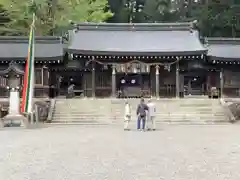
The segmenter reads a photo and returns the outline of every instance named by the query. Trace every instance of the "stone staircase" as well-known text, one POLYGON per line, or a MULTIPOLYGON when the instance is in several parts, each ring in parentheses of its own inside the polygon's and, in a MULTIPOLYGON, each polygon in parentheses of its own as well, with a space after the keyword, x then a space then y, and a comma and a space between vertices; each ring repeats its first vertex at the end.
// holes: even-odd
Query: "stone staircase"
MULTIPOLYGON (((186 98, 184 99, 165 99, 155 100, 156 110, 157 110, 156 117, 157 124, 161 123, 178 124, 217 124, 228 123, 228 118, 223 108, 220 103, 218 99, 210 99, 206 98, 202 99, 196 98, 198 99, 192 98, 186 98)), ((112 108, 115 109, 115 113, 114 118, 116 122, 120 122, 120 119, 122 119, 122 115, 120 115, 124 113, 124 102, 117 102, 117 100, 112 103, 112 108)), ((133 100, 128 100, 132 107, 133 123, 136 123, 136 108, 139 101, 133 100)))
MULTIPOLYGON (((108 124, 123 125, 123 118, 125 102, 127 100, 121 99, 112 99, 57 99, 53 115, 52 123, 65 124, 78 124, 91 125, 108 124)), ((218 99, 198 98, 186 98, 184 99, 166 99, 154 100, 156 106, 157 112, 156 116, 157 124, 161 123, 176 124, 219 124, 228 123, 228 119, 224 112, 224 110, 220 103, 218 99)), ((129 102, 132 108, 132 120, 131 124, 136 124, 136 107, 140 100, 138 99, 128 99, 129 102)))
POLYGON ((95 99, 57 99, 53 113, 52 123, 61 124, 82 124, 86 125, 91 124, 89 125, 95 124, 102 125, 111 123, 110 121, 109 114, 110 104, 108 104, 112 101, 103 101, 95 99))

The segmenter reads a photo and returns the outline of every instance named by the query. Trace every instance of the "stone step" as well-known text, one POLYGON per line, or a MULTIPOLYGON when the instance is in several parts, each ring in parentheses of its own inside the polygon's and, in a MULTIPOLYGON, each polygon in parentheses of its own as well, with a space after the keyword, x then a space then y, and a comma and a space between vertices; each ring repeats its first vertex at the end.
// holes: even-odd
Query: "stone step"
MULTIPOLYGON (((173 117, 175 116, 179 117, 182 116, 186 117, 191 116, 220 116, 225 114, 222 112, 211 112, 207 113, 195 112, 190 112, 186 113, 182 112, 178 112, 174 113, 170 112, 164 112, 160 113, 156 113, 155 117, 164 116, 169 116, 173 117)), ((101 114, 97 112, 95 113, 81 113, 77 112, 75 113, 69 112, 63 113, 65 112, 57 112, 53 114, 56 116, 70 116, 87 116, 85 117, 92 116, 98 116, 102 117, 109 116, 124 116, 124 112, 118 113, 119 112, 105 113, 101 114)), ((133 117, 137 115, 134 113, 131 114, 133 117)))
MULTIPOLYGON (((202 105, 198 105, 198 106, 192 103, 192 104, 187 105, 179 104, 172 104, 174 105, 166 104, 155 104, 156 107, 166 108, 173 107, 180 107, 184 109, 187 108, 199 108, 214 107, 219 107, 219 104, 215 104, 211 105, 208 104, 204 105, 206 104, 202 105)), ((124 105, 111 105, 111 107, 116 107, 114 108, 120 107, 124 107, 124 105)), ((133 108, 137 108, 138 104, 135 105, 131 104, 129 105, 133 108)), ((93 107, 91 106, 85 106, 85 108, 89 107, 93 107)), ((95 107, 98 107, 96 104, 95 107)))
POLYGON ((88 118, 84 117, 74 117, 68 116, 70 117, 65 116, 67 117, 55 117, 51 120, 63 120, 72 119, 82 121, 88 120, 86 121, 90 120, 103 121, 107 121, 109 119, 113 119, 111 118, 103 118, 105 117, 101 118, 89 117, 88 118))
MULTIPOLYGON (((70 123, 68 122, 77 123, 75 122, 82 123, 93 123, 107 124, 112 122, 122 124, 124 123, 124 120, 123 119, 119 120, 116 120, 106 119, 105 123, 102 122, 104 121, 92 120, 82 120, 70 118, 71 119, 60 120, 56 120, 52 121, 55 123, 62 122, 70 123)), ((177 120, 173 119, 166 119, 162 120, 157 120, 156 122, 157 124, 167 122, 206 122, 204 123, 213 122, 219 123, 224 122, 228 122, 228 121, 216 119, 210 120, 197 120, 181 119, 177 120)), ((131 120, 130 124, 131 123, 136 124, 137 122, 137 120, 131 120)))
MULTIPOLYGON (((180 121, 178 122, 183 121, 197 121, 195 122, 200 121, 212 121, 219 122, 217 121, 224 122, 228 122, 228 120, 224 118, 218 119, 220 118, 215 118, 211 119, 213 118, 209 119, 211 118, 194 119, 183 119, 185 118, 181 119, 167 118, 165 118, 161 120, 156 120, 156 122, 159 122, 170 121, 168 122, 177 121, 175 122, 180 121)), ((112 121, 118 122, 122 122, 124 121, 123 118, 121 119, 113 119, 112 121)), ((132 120, 135 121, 137 120, 132 120)))
POLYGON ((112 117, 108 115, 109 116, 103 116, 105 115, 100 116, 96 115, 55 115, 54 118, 69 118, 69 117, 82 119, 86 118, 85 119, 89 118, 100 119, 112 117))
MULTIPOLYGON (((90 111, 103 110, 109 110, 113 109, 117 110, 121 109, 119 110, 124 110, 125 107, 124 106, 118 107, 109 107, 107 106, 103 108, 96 106, 90 108, 86 107, 82 108, 66 107, 56 107, 56 110, 60 110, 64 111, 71 110, 81 111, 86 110, 90 111)), ((202 111, 207 110, 218 110, 222 109, 222 107, 216 106, 208 106, 200 107, 196 107, 193 105, 190 107, 170 107, 172 106, 166 107, 162 107, 156 106, 156 109, 163 110, 178 110, 173 108, 177 108, 181 110, 204 110, 202 111)), ((136 107, 131 107, 132 110, 136 110, 138 108, 136 107)))
POLYGON ((111 112, 96 112, 98 111, 94 112, 77 112, 75 111, 71 112, 73 111, 60 112, 56 111, 53 113, 61 115, 63 114, 78 115, 102 115, 100 116, 108 114, 111 112))
MULTIPOLYGON (((165 124, 170 125, 229 125, 229 123, 225 122, 190 122, 186 121, 184 122, 164 122, 157 124, 157 129, 160 128, 161 128, 161 126, 165 124)), ((102 126, 111 125, 115 125, 119 126, 123 128, 123 124, 111 124, 97 123, 93 124, 95 123, 90 123, 74 122, 52 122, 51 125, 72 125, 76 126, 74 125, 89 126, 102 126)), ((136 129, 136 125, 135 124, 133 125, 129 125, 130 129, 136 129)))
MULTIPOLYGON (((218 104, 220 103, 218 102, 200 102, 202 103, 196 102, 185 102, 178 101, 174 102, 155 102, 155 104, 164 104, 175 105, 173 104, 177 105, 181 104, 182 105, 188 105, 186 106, 193 104, 201 106, 204 105, 208 105, 213 104, 211 105, 218 104)), ((59 102, 55 104, 57 105, 71 105, 69 106, 74 105, 72 106, 82 104, 91 106, 93 102, 78 102, 72 103, 74 102, 65 103, 67 102, 59 103, 59 102)), ((120 103, 104 102, 96 102, 93 104, 98 105, 106 104, 119 105, 123 105, 126 103, 120 103)), ((128 103, 131 105, 137 105, 140 103, 138 102, 134 103, 130 102, 128 103)))
MULTIPOLYGON (((179 120, 183 119, 187 120, 185 119, 190 120, 200 120, 205 119, 210 120, 208 119, 213 120, 219 120, 219 119, 221 120, 225 120, 226 118, 224 116, 220 117, 209 117, 205 116, 207 117, 196 117, 198 118, 190 117, 157 117, 157 119, 161 120, 159 121, 164 120, 169 120, 167 119, 173 120, 179 120)), ((118 120, 122 120, 125 118, 123 117, 118 117, 120 118, 116 117, 111 118, 110 119, 118 120)), ((135 118, 131 118, 133 119, 137 119, 137 117, 135 118)))
MULTIPOLYGON (((184 120, 180 121, 166 121, 158 122, 157 121, 156 126, 158 126, 165 123, 170 124, 230 124, 229 122, 225 121, 193 121, 184 120)), ((124 123, 118 123, 116 122, 114 123, 115 122, 111 123, 116 125, 123 126, 124 126, 124 123)), ((133 122, 132 124, 134 124, 131 126, 136 126, 137 124, 137 122, 133 122)))
MULTIPOLYGON (((216 111, 205 113, 201 112, 197 112, 191 111, 193 112, 186 112, 188 113, 181 112, 171 113, 173 112, 168 112, 156 113, 156 116, 210 116, 208 115, 215 116, 224 115, 224 113, 222 112, 216 112, 216 111)), ((91 113, 87 112, 55 112, 54 115, 65 116, 63 115, 80 116, 107 116, 111 115, 118 116, 124 116, 124 112, 101 112, 101 114, 98 112, 91 113)), ((136 114, 134 113, 130 114, 133 116, 136 116, 136 114)))
MULTIPOLYGON (((120 107, 110 107, 100 108, 96 106, 97 107, 87 108, 88 107, 83 108, 79 109, 81 108, 71 108, 67 107, 63 108, 56 107, 55 110, 62 111, 66 111, 70 110, 75 111, 86 111, 86 110, 91 112, 91 111, 95 112, 93 111, 109 110, 107 111, 116 110, 120 110, 124 111, 125 109, 125 107, 124 106, 120 107)), ((223 108, 218 106, 219 107, 205 106, 204 108, 194 107, 194 106, 186 108, 178 107, 160 107, 156 106, 156 109, 160 111, 161 110, 165 110, 172 111, 172 112, 176 110, 201 110, 203 111, 220 110, 223 108)), ((134 107, 131 107, 131 110, 135 110, 138 108, 134 107)))
MULTIPOLYGON (((198 111, 194 110, 188 111, 173 111, 175 112, 171 111, 161 110, 162 111, 157 111, 156 114, 207 114, 218 113, 222 113, 222 110, 220 111, 221 110, 217 111, 212 110, 210 111, 198 111)), ((107 113, 105 112, 109 113, 124 114, 125 111, 123 110, 121 111, 109 111, 111 112, 107 111, 103 112, 103 113, 107 113)), ((134 114, 137 112, 133 110, 132 109, 132 114, 134 114)))
MULTIPOLYGON (((211 104, 209 103, 215 104, 219 103, 219 99, 218 101, 205 101, 207 100, 201 101, 194 101, 196 100, 188 101, 180 100, 177 100, 173 101, 152 101, 156 104, 162 103, 169 104, 173 104, 177 103, 180 104, 189 104, 193 103, 202 104, 211 104)), ((94 104, 103 104, 101 103, 107 104, 105 103, 112 104, 123 104, 127 103, 125 101, 123 102, 119 101, 121 102, 116 102, 112 101, 108 100, 110 101, 74 101, 58 102, 58 101, 55 103, 60 105, 65 104, 89 104, 89 105, 94 102, 94 104)), ((140 101, 128 101, 128 103, 133 104, 139 104, 140 101)))
MULTIPOLYGON (((123 99, 93 99, 95 100, 87 99, 65 99, 63 100, 57 100, 54 113, 53 120, 54 123, 80 123, 96 124, 100 123, 109 124, 117 124, 122 125, 124 120, 125 100, 123 99)), ((160 109, 156 114, 157 123, 185 124, 207 124, 227 122, 225 115, 221 106, 219 100, 203 99, 162 99, 155 101, 156 109, 160 109)), ((132 119, 131 123, 136 123, 136 108, 139 103, 140 99, 131 99, 127 101, 131 104, 132 110, 132 119)))
MULTIPOLYGON (((109 107, 114 108, 123 108, 124 106, 125 105, 118 106, 114 106, 110 104, 111 105, 104 105, 100 106, 96 105, 90 106, 84 105, 84 106, 77 104, 79 105, 71 106, 67 106, 69 105, 61 106, 63 105, 56 106, 57 108, 65 110, 63 109, 86 109, 93 108, 106 109, 106 108, 108 109, 109 107)), ((196 108, 196 109, 200 108, 198 109, 207 109, 208 107, 215 108, 219 108, 219 105, 207 105, 197 106, 193 104, 189 105, 190 106, 186 106, 179 104, 181 105, 155 105, 156 108, 169 108, 178 107, 182 109, 196 108)), ((138 105, 131 105, 131 108, 135 108, 136 110, 137 106, 138 105)))
POLYGON ((107 123, 97 123, 87 122, 73 121, 52 121, 51 124, 54 125, 84 125, 89 126, 93 125, 97 126, 102 125, 110 125, 107 123))
MULTIPOLYGON (((156 117, 156 121, 163 121, 167 120, 171 121, 174 120, 178 121, 185 120, 189 120, 200 121, 204 120, 219 121, 217 120, 223 121, 227 121, 227 119, 223 116, 215 117, 217 116, 209 117, 190 117, 171 117, 167 116, 165 117, 156 117)), ((55 120, 63 120, 72 119, 82 121, 86 120, 103 121, 124 121, 124 118, 122 117, 90 117, 82 117, 66 116, 62 117, 60 116, 58 117, 56 116, 52 119, 55 120)), ((135 118, 132 118, 132 121, 136 121, 137 117, 133 117, 135 118)))
MULTIPOLYGON (((220 112, 206 113, 187 113, 189 114, 181 113, 182 112, 174 114, 172 113, 167 113, 163 112, 165 113, 159 114, 158 113, 154 116, 157 117, 198 117, 196 116, 202 117, 217 116, 215 117, 221 116, 225 116, 225 114, 220 112)), ((124 117, 124 113, 118 113, 120 114, 114 113, 110 114, 108 114, 108 116, 123 117, 124 117)), ((134 113, 132 113, 131 116, 134 117, 137 115, 134 113)))
MULTIPOLYGON (((189 121, 186 120, 182 121, 167 121, 157 122, 156 124, 157 128, 161 128, 161 126, 165 124, 174 125, 228 125, 231 123, 224 121, 214 121, 216 122, 212 121, 189 121)), ((130 128, 134 128, 135 129, 137 125, 137 122, 131 122, 129 125, 130 128)), ((115 123, 116 125, 124 127, 124 123, 115 123)))
MULTIPOLYGON (((219 103, 210 103, 198 104, 195 102, 185 104, 187 103, 181 103, 175 102, 177 103, 155 103, 155 105, 166 106, 177 106, 182 105, 187 107, 193 105, 197 107, 206 106, 210 106, 219 105, 219 103)), ((105 105, 120 106, 124 106, 125 104, 126 103, 121 104, 105 103, 95 103, 90 104, 82 102, 80 102, 75 104, 71 103, 61 104, 57 104, 55 105, 62 106, 71 106, 73 107, 77 105, 82 105, 80 106, 84 105, 84 107, 89 106, 100 106, 100 107, 105 105)), ((136 106, 140 103, 128 103, 132 106, 136 106)))
MULTIPOLYGON (((204 120, 200 121, 192 120, 166 120, 162 121, 158 121, 156 122, 157 126, 159 124, 167 123, 172 124, 229 124, 229 122, 228 121, 220 120, 204 120)), ((124 122, 122 121, 115 121, 95 122, 90 120, 88 121, 83 121, 72 119, 69 119, 65 120, 53 120, 52 123, 58 123, 67 124, 72 123, 83 124, 104 125, 108 125, 115 124, 122 125, 123 127, 124 122)), ((131 121, 130 125, 131 124, 137 125, 137 121, 131 121)))

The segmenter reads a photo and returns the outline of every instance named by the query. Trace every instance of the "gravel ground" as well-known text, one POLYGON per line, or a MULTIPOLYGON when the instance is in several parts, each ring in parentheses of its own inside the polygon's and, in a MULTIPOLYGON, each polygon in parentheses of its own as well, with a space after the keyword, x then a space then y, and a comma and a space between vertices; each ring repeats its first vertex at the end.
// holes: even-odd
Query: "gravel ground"
POLYGON ((0 180, 108 180, 210 180, 240 180, 240 134, 239 125, 185 126, 169 126, 165 125, 155 132, 141 132, 133 131, 125 132, 118 127, 105 126, 97 127, 69 126, 59 126, 37 129, 28 129, 6 128, 0 131, 0 180))

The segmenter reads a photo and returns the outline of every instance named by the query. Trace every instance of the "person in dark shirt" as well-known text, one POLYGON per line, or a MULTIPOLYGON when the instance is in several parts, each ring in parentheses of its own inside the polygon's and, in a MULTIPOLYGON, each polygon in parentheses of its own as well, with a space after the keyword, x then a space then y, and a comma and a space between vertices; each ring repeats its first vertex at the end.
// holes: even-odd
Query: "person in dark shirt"
POLYGON ((136 113, 138 118, 137 123, 137 129, 140 130, 144 131, 145 130, 146 116, 146 111, 148 111, 148 106, 145 104, 144 99, 141 99, 140 103, 137 108, 137 112, 136 113), (142 127, 141 129, 141 125, 142 123, 142 127))

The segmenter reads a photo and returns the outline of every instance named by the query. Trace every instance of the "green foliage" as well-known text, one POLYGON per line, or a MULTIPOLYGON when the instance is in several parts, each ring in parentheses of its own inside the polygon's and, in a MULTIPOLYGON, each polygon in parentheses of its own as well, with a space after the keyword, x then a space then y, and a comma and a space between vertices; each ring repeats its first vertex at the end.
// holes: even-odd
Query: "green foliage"
POLYGON ((100 22, 110 20, 110 22, 129 22, 130 16, 135 24, 139 22, 143 23, 188 21, 198 20, 198 23, 200 30, 204 36, 215 36, 240 37, 240 0, 218 0, 198 1, 188 0, 188 4, 182 4, 183 1, 161 0, 136 0, 136 5, 142 5, 139 12, 139 7, 134 7, 138 10, 134 12, 125 5, 131 0, 36 0, 34 5, 31 0, 0 0, 0 34, 21 35, 28 35, 29 27, 32 21, 32 13, 36 12, 36 30, 38 35, 44 35, 61 34, 70 28, 69 21, 77 22, 100 22), (108 1, 109 1, 110 8, 114 15, 109 10, 108 1))
POLYGON ((107 0, 60 0, 37 0, 34 4, 29 0, 0 0, 3 8, 7 10, 8 15, 11 20, 6 26, 7 29, 12 29, 9 33, 17 35, 28 35, 29 27, 32 21, 32 15, 34 11, 36 15, 36 23, 35 21, 36 31, 37 35, 48 35, 58 31, 59 33, 59 28, 65 29, 69 27, 69 21, 77 22, 101 22, 107 20, 113 14, 105 9, 109 6, 107 0))
POLYGON ((0 35, 4 35, 8 30, 5 25, 7 23, 10 21, 8 17, 7 18, 7 13, 3 8, 1 4, 0 6, 0 35))
POLYGON ((172 22, 179 21, 180 17, 179 12, 175 9, 171 0, 152 0, 150 1, 146 1, 144 6, 142 14, 145 22, 172 22))
POLYGON ((198 8, 193 15, 199 22, 199 26, 204 36, 210 36, 235 37, 240 36, 240 13, 239 9, 240 7, 235 5, 234 3, 230 3, 230 1, 226 1, 224 0, 220 1, 216 0, 209 0, 207 4, 199 5, 198 8))
POLYGON ((119 23, 123 22, 127 22, 127 14, 124 10, 125 6, 124 8, 124 3, 127 3, 123 0, 108 0, 109 2, 109 6, 111 7, 109 7, 112 12, 114 12, 114 14, 110 19, 109 17, 108 22, 119 22, 119 23))
MULTIPOLYGON (((197 20, 199 25, 200 31, 204 36, 211 36, 234 37, 240 37, 240 0, 201 0, 197 1, 191 0, 186 1, 180 0, 174 0, 176 1, 168 0, 136 0, 136 4, 143 3, 143 8, 141 12, 137 12, 135 18, 133 22, 141 22, 145 23, 147 22, 151 23, 158 22, 167 22, 186 21, 190 21, 197 20)), ((111 22, 129 22, 129 12, 124 5, 128 0, 109 0, 111 8, 114 13, 114 17, 111 22), (116 2, 116 4, 113 3, 116 2)))

